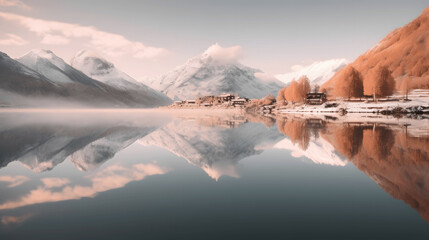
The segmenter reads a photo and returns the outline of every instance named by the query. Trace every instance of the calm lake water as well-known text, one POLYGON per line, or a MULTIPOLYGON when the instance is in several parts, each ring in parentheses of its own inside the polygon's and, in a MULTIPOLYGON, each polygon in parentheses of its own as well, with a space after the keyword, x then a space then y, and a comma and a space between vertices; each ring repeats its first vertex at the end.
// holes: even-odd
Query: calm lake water
POLYGON ((177 114, 144 111, 122 112, 0 113, 0 239, 429 239, 429 120, 411 120, 379 119, 360 121, 342 121, 333 117, 303 118, 295 115, 276 119, 264 117, 234 115, 216 116, 177 114))

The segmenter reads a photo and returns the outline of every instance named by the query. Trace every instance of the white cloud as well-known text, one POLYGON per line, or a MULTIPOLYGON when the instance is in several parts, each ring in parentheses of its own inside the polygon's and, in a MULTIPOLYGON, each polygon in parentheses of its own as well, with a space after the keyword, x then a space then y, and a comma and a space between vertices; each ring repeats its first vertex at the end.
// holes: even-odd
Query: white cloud
POLYGON ((49 45, 64 45, 69 43, 70 42, 69 39, 65 38, 65 37, 58 35, 56 35, 46 34, 43 38, 41 42, 41 43, 49 45))
POLYGON ((78 24, 74 24, 55 21, 50 21, 22 16, 15 14, 3 12, 0 12, 0 18, 10 21, 16 22, 26 28, 30 31, 37 34, 43 38, 42 43, 51 44, 64 44, 72 39, 81 40, 87 40, 88 47, 92 48, 105 53, 111 56, 118 56, 129 55, 136 58, 154 58, 162 56, 168 53, 167 49, 149 46, 137 41, 132 41, 121 35, 102 31, 92 26, 82 26, 78 24))
POLYGON ((17 46, 24 45, 28 43, 27 41, 26 41, 21 37, 17 35, 11 33, 7 33, 6 36, 6 38, 0 39, 0 45, 17 46))
POLYGON ((25 176, 0 176, 0 182, 5 182, 9 183, 8 187, 11 188, 16 187, 20 185, 29 180, 29 178, 25 176))
POLYGON ((216 43, 212 45, 204 52, 204 54, 208 54, 210 56, 215 60, 224 63, 233 63, 237 62, 244 57, 244 52, 241 46, 235 45, 237 46, 227 47, 225 48, 221 46, 217 43, 216 43))
POLYGON ((19 0, 0 0, 0 6, 11 7, 18 7, 27 10, 31 10, 31 7, 28 5, 19 0))

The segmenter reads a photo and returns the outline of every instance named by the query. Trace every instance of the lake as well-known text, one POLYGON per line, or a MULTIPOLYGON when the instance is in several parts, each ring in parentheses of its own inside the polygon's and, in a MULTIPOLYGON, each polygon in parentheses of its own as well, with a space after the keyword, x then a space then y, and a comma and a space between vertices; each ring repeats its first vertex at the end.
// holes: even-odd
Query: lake
POLYGON ((127 111, 13 111, 0 113, 0 239, 330 239, 429 239, 429 119, 400 119, 369 116, 343 119, 335 116, 306 116, 292 115, 280 117, 257 116, 234 113, 216 114, 208 112, 181 113, 143 110, 127 111))

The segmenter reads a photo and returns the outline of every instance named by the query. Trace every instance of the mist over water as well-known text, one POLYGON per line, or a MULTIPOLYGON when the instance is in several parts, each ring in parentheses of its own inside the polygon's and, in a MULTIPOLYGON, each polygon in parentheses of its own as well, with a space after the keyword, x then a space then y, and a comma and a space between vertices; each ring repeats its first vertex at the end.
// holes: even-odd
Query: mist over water
POLYGON ((429 134, 426 120, 383 118, 361 121, 344 120, 326 116, 314 117, 293 115, 281 117, 247 115, 237 112, 225 112, 221 114, 206 112, 183 113, 148 110, 44 110, 0 111, 0 239, 118 239, 154 238, 159 239, 183 238, 190 239, 281 239, 285 238, 324 239, 359 239, 366 238, 389 239, 402 238, 423 239, 429 237, 429 134))

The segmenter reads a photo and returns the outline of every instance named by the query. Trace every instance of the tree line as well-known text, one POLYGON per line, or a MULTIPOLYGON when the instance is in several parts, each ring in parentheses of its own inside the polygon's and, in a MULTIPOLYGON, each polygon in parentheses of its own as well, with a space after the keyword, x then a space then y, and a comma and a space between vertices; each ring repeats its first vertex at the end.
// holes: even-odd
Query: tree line
MULTIPOLYGON (((396 89, 406 96, 410 90, 418 87, 425 88, 429 88, 429 82, 418 83, 418 82, 412 80, 412 77, 404 77, 398 81, 397 85, 390 70, 385 66, 378 66, 370 70, 364 80, 361 73, 352 66, 349 65, 339 72, 340 76, 336 82, 334 83, 332 91, 329 93, 334 97, 341 97, 349 100, 352 98, 360 98, 370 96, 375 100, 378 98, 386 97, 392 95, 396 89)), ((309 80, 306 76, 302 76, 297 81, 293 80, 290 85, 285 87, 278 92, 277 103, 284 104, 287 102, 304 102, 307 94, 310 92, 310 87, 309 80)), ((318 92, 319 88, 315 86, 313 92, 318 92)), ((321 91, 326 93, 327 89, 326 88, 321 91)))

